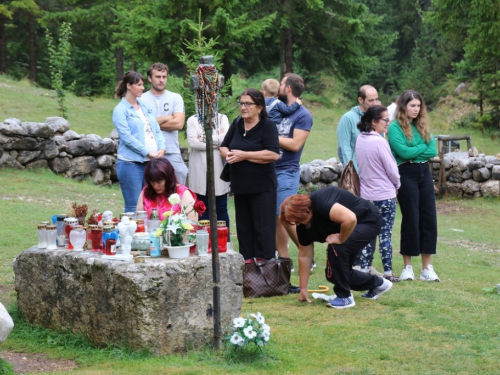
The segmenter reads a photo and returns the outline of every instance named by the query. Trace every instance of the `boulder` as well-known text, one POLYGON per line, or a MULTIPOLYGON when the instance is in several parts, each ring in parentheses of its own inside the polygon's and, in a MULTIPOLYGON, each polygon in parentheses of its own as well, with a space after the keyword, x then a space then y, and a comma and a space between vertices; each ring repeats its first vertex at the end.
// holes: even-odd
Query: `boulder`
POLYGON ((0 344, 4 342, 7 338, 12 330, 14 326, 14 322, 2 303, 0 303, 0 344))
POLYGON ((118 140, 119 138, 119 136, 117 130, 114 128, 111 132, 109 136, 109 138, 110 138, 114 140, 118 140))
POLYGON ((65 119, 61 117, 50 117, 46 118, 45 123, 53 129, 55 133, 59 133, 63 134, 64 133, 70 129, 70 123, 65 119))
POLYGON ((493 165, 491 177, 494 180, 500 180, 500 166, 496 165, 494 167, 493 165))
POLYGON ((112 156, 108 155, 101 155, 96 158, 97 164, 99 168, 111 168, 116 161, 116 158, 112 156))
POLYGON ((311 182, 312 178, 312 174, 313 170, 311 166, 308 164, 304 164, 300 166, 300 181, 305 184, 311 182))
POLYGON ((16 158, 18 162, 24 165, 25 164, 37 158, 41 153, 41 151, 25 151, 23 150, 19 152, 16 158))
POLYGON ((469 170, 472 171, 485 167, 486 163, 483 161, 477 159, 479 158, 475 158, 475 159, 470 161, 469 164, 469 170))
POLYGON ((29 163, 24 166, 28 169, 35 169, 44 168, 48 168, 48 161, 43 159, 39 160, 37 160, 29 163))
POLYGON ((41 159, 52 159, 58 156, 59 154, 59 148, 54 140, 50 139, 47 139, 40 144, 40 148, 42 151, 41 155, 38 157, 41 159))
POLYGON ((105 176, 103 172, 104 171, 99 168, 96 168, 90 175, 94 184, 96 185, 100 185, 104 183, 105 181, 105 176))
POLYGON ((24 169, 25 167, 21 164, 13 157, 7 153, 3 153, 1 157, 0 158, 0 168, 9 168, 20 169, 24 169))
POLYGON ((461 170, 456 168, 452 168, 449 173, 447 179, 448 181, 453 182, 462 182, 462 172, 461 170))
POLYGON ((312 170, 311 181, 313 184, 317 184, 320 180, 321 173, 319 168, 316 168, 312 167, 312 170))
POLYGON ((102 137, 96 134, 89 134, 84 138, 86 138, 91 142, 100 142, 102 139, 102 137))
POLYGON ((91 144, 89 140, 85 139, 82 139, 78 140, 74 140, 66 142, 66 152, 74 156, 80 156, 87 155, 89 152, 91 148, 91 144))
POLYGON ((93 155, 113 154, 116 153, 116 146, 114 142, 109 138, 105 138, 105 139, 98 141, 92 141, 90 144, 90 149, 88 153, 88 154, 93 155))
POLYGON ((0 133, 0 142, 4 150, 29 150, 31 151, 38 148, 39 145, 35 138, 29 137, 7 137, 0 133))
POLYGON ((472 174, 473 180, 478 181, 478 182, 485 181, 489 179, 491 175, 491 173, 489 169, 485 167, 483 167, 472 171, 472 174))
POLYGON ((70 176, 82 175, 86 175, 92 173, 97 167, 97 162, 95 158, 91 156, 82 156, 71 159, 71 166, 69 172, 70 176))
POLYGON ((500 196, 500 181, 496 180, 491 180, 485 182, 481 184, 481 191, 483 196, 487 196, 498 197, 500 196))
POLYGON ((58 157, 49 161, 49 165, 50 169, 54 171, 56 173, 63 173, 68 171, 71 167, 71 162, 69 158, 65 157, 58 157))
POLYGON ((452 163, 452 167, 462 172, 466 170, 468 170, 469 160, 471 159, 454 159, 452 163))
POLYGON ((82 137, 77 133, 71 130, 67 130, 69 131, 64 132, 63 137, 66 140, 64 141, 69 141, 77 139, 81 139, 82 137))
POLYGON ((458 197, 462 197, 463 195, 462 184, 460 183, 447 182, 447 191, 449 196, 458 197))
POLYGON ((462 173, 462 178, 463 180, 467 180, 472 178, 472 172, 468 170, 467 170, 462 173))
POLYGON ((10 118, 5 120, 4 121, 0 126, 0 133, 9 136, 24 136, 28 135, 28 132, 22 127, 20 119, 10 118))
MULTIPOLYGON (((213 299, 212 262, 210 257, 198 257, 193 255, 186 259, 152 258, 143 263, 123 262, 103 259, 100 255, 79 253, 62 250, 46 251, 34 246, 20 254, 14 261, 15 287, 18 294, 18 306, 25 320, 33 324, 56 330, 69 330, 74 333, 86 335, 89 340, 96 345, 117 344, 139 350, 147 349, 156 354, 168 354, 205 346, 213 341, 213 299)), ((231 325, 232 319, 240 315, 242 303, 242 278, 243 256, 229 249, 226 253, 220 253, 220 301, 221 325, 223 329, 231 325)))
POLYGON ((54 131, 52 127, 51 127, 45 123, 25 122, 21 124, 22 126, 27 132, 30 136, 41 138, 50 138, 54 135, 54 131))
POLYGON ((462 186, 463 192, 469 194, 473 194, 481 190, 481 185, 479 182, 472 180, 468 180, 463 182, 462 186))
POLYGON ((332 166, 326 165, 324 167, 320 169, 320 181, 328 184, 339 178, 339 175, 335 173, 332 166))

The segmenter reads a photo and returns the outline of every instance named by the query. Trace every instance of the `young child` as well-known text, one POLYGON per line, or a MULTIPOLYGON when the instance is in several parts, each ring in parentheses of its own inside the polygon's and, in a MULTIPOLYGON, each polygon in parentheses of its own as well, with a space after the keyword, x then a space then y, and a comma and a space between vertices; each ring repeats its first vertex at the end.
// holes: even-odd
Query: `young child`
POLYGON ((288 106, 283 102, 278 99, 280 83, 277 79, 266 79, 261 86, 261 90, 265 98, 266 109, 268 114, 268 118, 278 125, 280 124, 284 116, 288 116, 294 113, 299 107, 302 103, 300 99, 299 99, 294 103, 292 105, 288 106))

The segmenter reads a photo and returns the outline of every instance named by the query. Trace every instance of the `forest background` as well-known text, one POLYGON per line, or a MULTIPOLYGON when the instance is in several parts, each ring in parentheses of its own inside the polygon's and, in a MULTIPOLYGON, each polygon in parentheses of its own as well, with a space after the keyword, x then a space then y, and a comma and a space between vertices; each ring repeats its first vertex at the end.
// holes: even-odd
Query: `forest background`
MULTIPOLYGON (((51 48, 46 32, 54 36, 54 48, 62 41, 64 29, 63 23, 71 23, 70 54, 62 60, 63 86, 80 96, 112 96, 116 82, 131 68, 144 74, 150 63, 160 61, 168 64, 172 75, 188 77, 191 69, 186 62, 194 57, 187 41, 192 41, 199 35, 196 25, 202 23, 205 46, 218 55, 219 67, 227 80, 237 74, 247 76, 268 71, 280 76, 287 72, 296 72, 305 78, 307 92, 320 98, 327 88, 324 77, 332 78, 345 89, 344 96, 355 101, 357 87, 368 82, 378 89, 383 103, 388 104, 393 96, 409 88, 419 91, 431 109, 444 93, 443 85, 451 76, 457 82, 465 82, 474 94, 469 99, 478 109, 466 122, 498 137, 500 120, 499 58, 500 54, 500 4, 492 0, 183 0, 0 0, 0 72, 18 79, 27 78, 38 86, 55 88, 50 66, 51 48)), ((169 86, 170 90, 180 92, 187 88, 169 86)), ((229 84, 227 95, 233 95, 229 84)))

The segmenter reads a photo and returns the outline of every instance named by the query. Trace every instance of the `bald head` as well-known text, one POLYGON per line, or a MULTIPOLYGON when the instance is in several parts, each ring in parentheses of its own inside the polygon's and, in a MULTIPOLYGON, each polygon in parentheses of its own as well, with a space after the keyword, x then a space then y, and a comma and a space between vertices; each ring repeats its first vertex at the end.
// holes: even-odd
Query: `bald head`
POLYGON ((374 105, 379 104, 378 96, 378 92, 377 91, 373 86, 369 85, 364 85, 362 86, 361 86, 358 92, 358 102, 360 106, 361 111, 364 112, 370 107, 374 105))

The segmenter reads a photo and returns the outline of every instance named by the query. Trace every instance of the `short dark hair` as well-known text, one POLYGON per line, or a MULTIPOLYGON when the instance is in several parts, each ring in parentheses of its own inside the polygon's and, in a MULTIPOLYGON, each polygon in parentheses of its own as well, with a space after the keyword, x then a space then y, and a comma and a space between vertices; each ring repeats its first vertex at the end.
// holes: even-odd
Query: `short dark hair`
POLYGON ((372 121, 374 120, 376 121, 382 119, 382 114, 387 111, 387 107, 380 105, 376 105, 369 107, 362 117, 361 116, 361 121, 357 125, 358 129, 362 132, 370 132, 372 129, 372 121))
POLYGON ((294 73, 289 73, 285 74, 286 79, 285 84, 285 85, 290 87, 293 95, 298 98, 302 93, 304 90, 304 82, 302 78, 298 75, 294 73))
POLYGON ((152 200, 156 199, 158 195, 151 184, 151 182, 165 180, 165 191, 164 195, 169 196, 177 192, 177 183, 178 183, 173 166, 168 160, 162 157, 154 158, 149 161, 144 173, 144 178, 146 182, 146 186, 144 191, 144 195, 147 199, 152 200))
POLYGON ((135 71, 128 71, 124 76, 122 80, 118 82, 115 88, 115 94, 117 98, 121 98, 126 95, 127 89, 127 84, 135 84, 141 81, 144 82, 144 80, 143 76, 139 73, 135 71))
POLYGON ((157 70, 161 72, 165 70, 168 76, 168 66, 165 64, 157 62, 157 63, 152 64, 148 69, 147 71, 147 75, 148 77, 152 77, 152 74, 153 70, 157 70))
POLYGON ((255 104, 262 107, 262 109, 259 115, 260 119, 262 119, 268 117, 265 101, 264 94, 263 96, 262 92, 256 89, 248 89, 244 90, 240 97, 244 95, 250 96, 251 97, 255 104))

